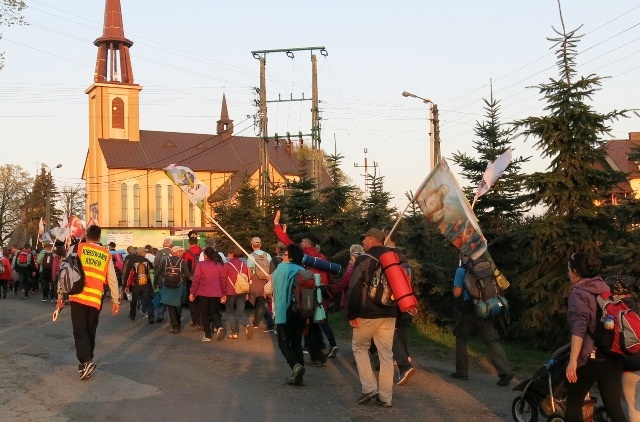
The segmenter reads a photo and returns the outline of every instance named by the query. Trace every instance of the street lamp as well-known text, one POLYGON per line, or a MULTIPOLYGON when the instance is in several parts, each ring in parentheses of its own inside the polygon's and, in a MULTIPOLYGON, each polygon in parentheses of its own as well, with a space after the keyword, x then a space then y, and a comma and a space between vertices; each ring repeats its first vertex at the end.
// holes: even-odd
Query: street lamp
POLYGON ((51 173, 54 169, 61 168, 63 164, 59 164, 54 168, 50 168, 48 165, 44 164, 49 170, 48 173, 48 181, 47 190, 46 203, 45 212, 46 230, 49 231, 51 230, 51 201, 52 181, 52 177, 51 173))
POLYGON ((401 96, 416 98, 422 100, 424 104, 429 104, 429 111, 430 129, 429 133, 430 147, 430 155, 429 159, 431 168, 432 169, 440 162, 440 144, 439 129, 438 110, 437 105, 428 98, 423 98, 407 91, 403 91, 401 96))

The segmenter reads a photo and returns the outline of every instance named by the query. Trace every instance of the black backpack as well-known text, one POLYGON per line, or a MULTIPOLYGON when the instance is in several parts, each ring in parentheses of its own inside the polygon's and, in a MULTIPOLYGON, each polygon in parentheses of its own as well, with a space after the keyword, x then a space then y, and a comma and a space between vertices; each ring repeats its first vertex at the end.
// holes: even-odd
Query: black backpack
POLYGON ((41 261, 41 265, 43 269, 43 270, 47 270, 49 271, 52 269, 53 265, 53 260, 54 256, 52 252, 47 252, 45 253, 44 253, 41 261))
POLYGON ((318 304, 317 296, 318 292, 313 273, 309 270, 299 270, 296 274, 292 286, 292 296, 290 308, 294 314, 301 318, 313 318, 318 304))
POLYGON ((465 288, 473 299, 480 299, 485 301, 489 299, 496 298, 501 294, 495 278, 493 264, 488 260, 482 256, 476 259, 469 258, 465 266, 466 271, 465 280, 465 288))
POLYGON ((175 257, 168 257, 165 262, 166 262, 165 270, 162 278, 163 286, 169 288, 178 288, 182 284, 183 280, 181 268, 182 259, 175 257))
POLYGON ((373 276, 369 281, 365 281, 366 295, 376 304, 382 306, 396 307, 397 304, 394 298, 387 278, 378 259, 370 254, 364 253, 376 262, 376 267, 373 276))

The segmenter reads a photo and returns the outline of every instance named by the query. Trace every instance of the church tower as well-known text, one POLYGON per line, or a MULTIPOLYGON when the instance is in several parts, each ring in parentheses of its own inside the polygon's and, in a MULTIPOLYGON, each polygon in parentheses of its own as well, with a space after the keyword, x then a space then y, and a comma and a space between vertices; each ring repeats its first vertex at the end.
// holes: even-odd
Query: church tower
POLYGON ((226 97, 224 93, 223 95, 221 113, 220 120, 217 121, 217 134, 224 140, 229 139, 233 134, 233 120, 229 119, 229 116, 227 108, 226 97))
POLYGON ((106 226, 113 224, 108 218, 109 202, 109 192, 112 188, 106 163, 100 147, 99 140, 125 140, 131 142, 140 142, 139 121, 139 93, 142 87, 134 83, 129 48, 134 44, 124 34, 120 0, 106 0, 103 34, 93 42, 98 50, 93 83, 85 92, 89 98, 89 147, 83 175, 87 185, 87 211, 91 204, 98 204, 101 216, 99 223, 106 226))

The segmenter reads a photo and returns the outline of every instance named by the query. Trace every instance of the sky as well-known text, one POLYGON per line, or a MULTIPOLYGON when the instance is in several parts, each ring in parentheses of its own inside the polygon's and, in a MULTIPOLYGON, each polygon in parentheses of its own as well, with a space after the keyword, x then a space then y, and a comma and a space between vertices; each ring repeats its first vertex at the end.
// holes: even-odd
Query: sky
MULTIPOLYGON (((416 190, 430 171, 428 105, 415 98, 405 98, 400 94, 407 90, 438 105, 442 156, 449 159, 459 150, 472 155, 475 123, 485 119, 483 98, 489 98, 492 80, 493 96, 500 101, 502 123, 530 116, 544 115, 542 98, 535 86, 558 76, 553 44, 547 38, 556 36, 552 28, 561 29, 557 0, 417 1, 344 1, 304 2, 298 1, 192 2, 121 0, 125 35, 135 43, 130 50, 135 82, 142 86, 140 129, 214 134, 224 92, 237 135, 256 136, 254 87, 259 86, 259 64, 250 51, 325 46, 328 56, 317 55, 323 150, 343 155, 342 168, 354 184, 364 189, 365 156, 369 172, 384 176, 384 185, 394 198, 391 204, 403 209, 408 202, 404 192, 416 190)), ((29 7, 23 12, 29 26, 1 27, 0 50, 5 50, 5 67, 0 72, 0 164, 19 164, 34 176, 42 162, 51 167, 63 165, 51 173, 58 186, 80 184, 88 143, 88 99, 84 91, 92 84, 97 50, 92 41, 102 35, 104 0, 24 0, 29 7)), ((577 74, 607 76, 590 103, 596 111, 604 113, 617 109, 640 108, 640 1, 562 0, 562 12, 567 31, 581 26, 577 74)), ((283 53, 267 54, 267 100, 311 97, 311 53, 300 50, 292 60, 283 53)), ((310 101, 269 103, 269 134, 310 133, 310 101)), ((533 139, 515 138, 515 156, 532 156, 524 172, 544 171, 547 167, 533 139)), ((611 133, 603 139, 627 139, 629 132, 640 131, 640 119, 636 116, 611 123, 611 133)))

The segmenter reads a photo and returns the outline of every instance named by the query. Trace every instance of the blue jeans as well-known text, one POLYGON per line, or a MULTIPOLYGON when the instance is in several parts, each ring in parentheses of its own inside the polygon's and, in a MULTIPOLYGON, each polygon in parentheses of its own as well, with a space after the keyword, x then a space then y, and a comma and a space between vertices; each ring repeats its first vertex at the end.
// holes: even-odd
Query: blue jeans
POLYGON ((18 285, 19 283, 20 288, 24 289, 24 297, 28 297, 28 295, 30 288, 30 273, 22 272, 24 271, 19 271, 19 280, 18 285))
POLYGON ((245 312, 246 298, 246 294, 241 294, 239 295, 228 295, 227 298, 226 306, 229 324, 231 329, 231 332, 237 334, 239 333, 239 325, 241 324, 246 327, 249 323, 248 317, 245 312))

